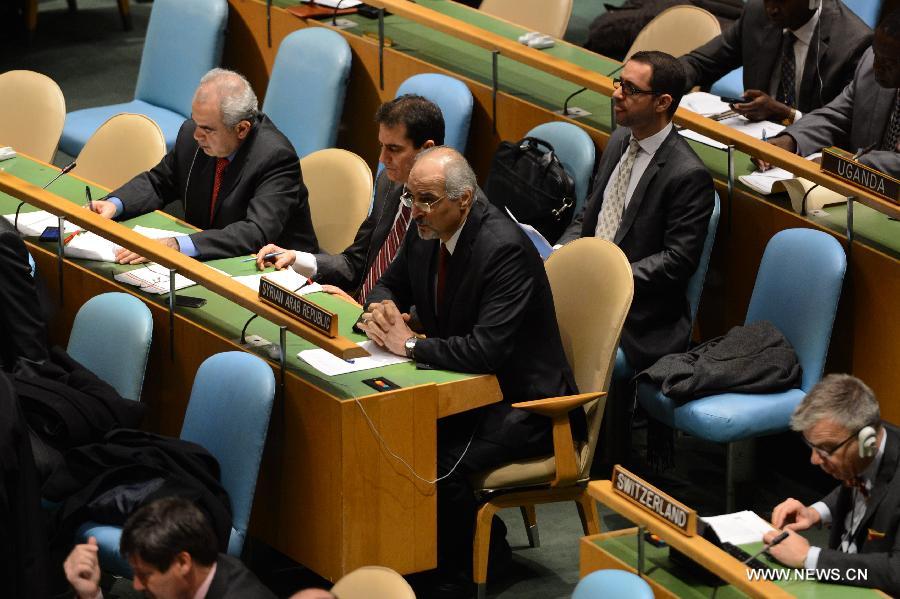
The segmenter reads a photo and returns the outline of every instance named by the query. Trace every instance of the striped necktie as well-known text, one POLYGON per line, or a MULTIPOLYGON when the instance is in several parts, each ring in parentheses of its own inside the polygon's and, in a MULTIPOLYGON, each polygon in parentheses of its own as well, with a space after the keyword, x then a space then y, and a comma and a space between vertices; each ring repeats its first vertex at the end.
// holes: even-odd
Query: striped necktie
POLYGON ((781 78, 776 99, 780 103, 793 107, 796 106, 796 62, 794 50, 794 46, 796 39, 795 35, 790 30, 786 30, 783 36, 781 70, 781 78))
POLYGON ((210 206, 210 225, 212 222, 215 208, 225 171, 229 164, 229 158, 216 158, 215 175, 211 199, 210 206))
POLYGON ((895 94, 895 100, 894 107, 889 124, 885 132, 881 150, 898 152, 898 142, 900 142, 900 87, 895 94))
POLYGON ((399 213, 396 218, 392 228, 380 249, 367 274, 359 295, 359 299, 364 301, 378 280, 386 270, 396 255, 410 222, 411 209, 401 205, 399 213))

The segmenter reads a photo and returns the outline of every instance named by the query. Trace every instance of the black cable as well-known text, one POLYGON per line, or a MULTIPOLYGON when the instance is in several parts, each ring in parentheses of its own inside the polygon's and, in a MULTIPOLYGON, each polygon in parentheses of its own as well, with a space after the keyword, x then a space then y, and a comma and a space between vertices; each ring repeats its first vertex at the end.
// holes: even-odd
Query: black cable
POLYGON ((241 346, 246 344, 246 332, 250 323, 256 318, 258 317, 258 314, 253 314, 246 322, 243 327, 241 332, 240 341, 241 346))
POLYGON ((815 184, 807 190, 802 198, 801 203, 801 216, 807 216, 806 204, 807 206, 807 198, 812 191, 819 186, 819 184, 815 184))
POLYGON ((564 102, 562 113, 563 116, 568 116, 569 114, 568 109, 568 105, 571 99, 577 95, 587 90, 586 86, 574 92, 567 97, 564 102))

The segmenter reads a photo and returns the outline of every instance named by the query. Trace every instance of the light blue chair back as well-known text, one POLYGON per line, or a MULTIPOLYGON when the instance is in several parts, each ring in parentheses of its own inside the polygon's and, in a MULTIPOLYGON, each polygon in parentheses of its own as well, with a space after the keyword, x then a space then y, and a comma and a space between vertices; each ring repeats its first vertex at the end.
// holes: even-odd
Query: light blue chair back
POLYGON ((743 67, 739 67, 724 76, 712 85, 710 91, 713 94, 720 96, 737 98, 742 96, 744 90, 743 75, 743 67))
POLYGON ((247 531, 261 458, 265 444, 275 391, 275 379, 270 366, 260 358, 244 352, 224 352, 212 356, 202 363, 195 378, 180 437, 203 446, 219 461, 221 472, 221 481, 231 500, 232 514, 232 531, 228 549, 229 555, 240 556, 247 531))
POLYGON ((90 299, 78 310, 70 334, 67 351, 70 356, 113 387, 124 398, 137 401, 140 397, 152 338, 153 322, 151 312, 143 301, 127 293, 112 292, 99 295, 90 299))
POLYGON ((434 103, 441 109, 445 123, 445 137, 444 144, 452 147, 461 153, 465 153, 472 112, 473 102, 472 94, 468 88, 462 81, 445 75, 433 73, 426 73, 412 76, 403 82, 399 87, 396 93, 397 97, 406 94, 414 94, 422 96, 434 103))
POLYGON ((581 579, 573 592, 572 599, 653 599, 654 595, 651 586, 639 576, 628 571, 611 569, 606 569, 593 572, 581 579))
POLYGON ((281 42, 273 67, 262 110, 290 140, 300 158, 318 150, 334 147, 343 108, 352 58, 349 45, 339 33, 325 28, 306 28, 291 33, 281 42))
POLYGON ((846 258, 843 248, 831 235, 811 229, 786 229, 774 235, 767 245, 761 261, 744 324, 765 320, 772 322, 794 347, 803 371, 801 388, 806 392, 821 378, 846 268, 846 258))
POLYGON ((844 4, 849 8, 864 22, 870 27, 874 29, 877 25, 883 2, 883 0, 843 0, 844 4))
POLYGON ((579 127, 573 124, 565 122, 550 122, 539 125, 526 133, 526 137, 534 137, 547 142, 552 146, 564 168, 574 178, 576 201, 573 214, 577 214, 584 205, 595 163, 595 147, 593 141, 587 133, 579 127))

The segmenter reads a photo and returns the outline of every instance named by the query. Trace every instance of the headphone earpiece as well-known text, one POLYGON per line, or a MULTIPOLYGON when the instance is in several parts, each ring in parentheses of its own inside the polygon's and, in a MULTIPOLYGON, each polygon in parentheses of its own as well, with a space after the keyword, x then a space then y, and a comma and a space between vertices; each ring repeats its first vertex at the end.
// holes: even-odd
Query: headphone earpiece
POLYGON ((874 457, 877 451, 877 431, 871 426, 866 426, 861 429, 858 434, 858 444, 859 454, 861 458, 869 458, 874 457))

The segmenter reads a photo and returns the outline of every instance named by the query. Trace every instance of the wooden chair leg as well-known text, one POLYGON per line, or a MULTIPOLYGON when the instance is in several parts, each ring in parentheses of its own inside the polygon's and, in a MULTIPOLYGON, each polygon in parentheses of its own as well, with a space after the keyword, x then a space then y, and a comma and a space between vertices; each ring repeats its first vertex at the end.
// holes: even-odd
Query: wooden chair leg
POLYGON ((584 490, 576 500, 576 504, 585 535, 592 535, 600 533, 600 522, 596 504, 593 498, 584 490))
POLYGON ((473 544, 473 580, 476 586, 477 595, 478 599, 485 599, 486 582, 488 567, 492 520, 498 508, 489 502, 481 506, 477 513, 475 533, 473 544))
POLYGON ((520 508, 527 534, 530 547, 535 548, 540 547, 540 543, 539 530, 537 525, 536 512, 534 505, 522 505, 520 508))

